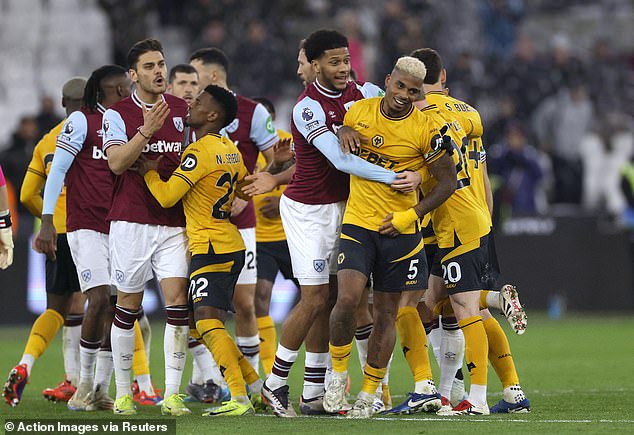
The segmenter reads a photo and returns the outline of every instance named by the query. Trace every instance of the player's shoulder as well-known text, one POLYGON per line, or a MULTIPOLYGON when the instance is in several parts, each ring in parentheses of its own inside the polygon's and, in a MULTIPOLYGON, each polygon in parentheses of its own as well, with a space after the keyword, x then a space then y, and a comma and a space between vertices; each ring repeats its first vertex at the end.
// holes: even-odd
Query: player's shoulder
POLYGON ((238 107, 238 110, 253 111, 257 105, 259 103, 249 98, 239 95, 236 94, 236 99, 238 107))
POLYGON ((45 134, 40 140, 37 144, 34 150, 34 154, 40 153, 43 154, 54 152, 56 145, 57 138, 61 133, 63 128, 67 121, 67 119, 63 119, 63 120, 45 134))
POLYGON ((109 106, 106 112, 111 111, 119 112, 120 114, 131 110, 137 107, 132 97, 133 96, 128 96, 109 106))
POLYGON ((163 96, 166 102, 170 107, 170 109, 175 108, 183 108, 187 109, 188 107, 188 103, 183 99, 179 97, 166 93, 163 96))
POLYGON ((350 81, 345 91, 351 94, 360 94, 361 98, 365 98, 380 97, 384 96, 384 91, 378 86, 371 82, 350 81))

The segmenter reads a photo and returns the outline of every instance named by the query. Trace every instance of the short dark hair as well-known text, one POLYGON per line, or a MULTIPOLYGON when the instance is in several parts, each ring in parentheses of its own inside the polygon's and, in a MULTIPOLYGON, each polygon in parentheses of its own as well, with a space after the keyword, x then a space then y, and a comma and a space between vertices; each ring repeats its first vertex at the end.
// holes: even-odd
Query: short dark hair
POLYGON ((219 65, 224 68, 224 69, 227 74, 229 70, 229 62, 227 57, 223 51, 214 47, 209 48, 205 48, 199 49, 192 53, 189 60, 190 62, 194 60, 200 60, 204 64, 214 64, 219 65))
POLYGON ((424 84, 435 84, 439 80, 443 67, 442 61, 441 57, 437 51, 431 48, 421 48, 411 52, 410 56, 414 57, 424 63, 427 71, 424 81, 424 84))
POLYGON ((153 51, 159 51, 163 56, 163 49, 162 45, 159 40, 151 38, 147 38, 134 44, 130 49, 127 56, 127 60, 129 69, 136 69, 138 60, 142 54, 153 51))
POLYGON ((224 114, 224 120, 221 128, 223 128, 229 124, 235 119, 237 112, 237 100, 233 93, 222 87, 214 85, 210 85, 205 88, 205 92, 209 93, 216 101, 218 101, 223 108, 224 114))
POLYGON ((348 41, 346 36, 336 30, 322 29, 312 33, 312 34, 308 36, 304 42, 304 48, 308 62, 311 62, 321 57, 326 50, 348 47, 348 41))
POLYGON ((86 84, 82 101, 82 106, 94 113, 97 111, 97 104, 102 100, 104 92, 102 85, 103 82, 113 77, 126 76, 126 70, 122 67, 118 65, 105 65, 93 71, 86 84))
POLYGON ((169 78, 168 83, 172 83, 175 78, 177 73, 181 73, 190 74, 194 73, 198 75, 197 71, 192 65, 188 64, 178 64, 171 68, 171 69, 169 73, 169 78))
POLYGON ((265 97, 254 97, 253 100, 263 105, 271 115, 275 115, 275 107, 272 101, 265 97))

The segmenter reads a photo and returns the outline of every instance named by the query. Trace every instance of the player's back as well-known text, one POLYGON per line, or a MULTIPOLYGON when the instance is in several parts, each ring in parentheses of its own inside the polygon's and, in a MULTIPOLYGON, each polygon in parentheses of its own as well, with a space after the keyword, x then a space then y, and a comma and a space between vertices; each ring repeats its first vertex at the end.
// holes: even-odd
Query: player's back
POLYGON ((334 92, 321 86, 317 81, 307 87, 298 99, 294 107, 291 125, 296 158, 296 170, 284 194, 292 200, 306 204, 328 204, 347 200, 349 190, 349 177, 332 166, 327 159, 312 143, 315 138, 329 131, 335 134, 338 128, 342 125, 345 114, 354 102, 372 95, 369 84, 360 85, 354 82, 349 82, 346 88, 340 92, 334 92))
MULTIPOLYGON (((112 205, 107 219, 113 220, 178 227, 186 226, 181 203, 167 209, 162 208, 149 191, 142 177, 136 172, 128 170, 116 177, 112 205)), ((162 94, 170 108, 170 112, 162 127, 151 138, 142 150, 142 155, 151 160, 163 156, 158 169, 161 179, 167 180, 180 163, 180 156, 182 149, 184 122, 189 108, 184 100, 169 94, 162 94)), ((105 154, 108 147, 123 144, 136 135, 139 127, 144 124, 142 103, 135 93, 109 107, 104 116, 104 134, 103 149, 105 154), (124 132, 115 131, 115 127, 124 132), (110 125, 112 122, 119 125, 110 125)))
MULTIPOLYGON (((56 138, 60 133, 64 124, 65 120, 63 120, 46 134, 38 143, 34 149, 33 154, 33 158, 27 169, 27 171, 46 179, 50 172, 55 151, 56 145, 56 138)), ((59 234, 67 232, 66 221, 66 213, 67 203, 66 186, 63 186, 62 190, 55 207, 53 218, 54 227, 59 234)))
POLYGON ((236 184, 246 176, 247 172, 237 147, 230 139, 216 134, 207 134, 189 146, 183 156, 180 168, 173 174, 183 179, 192 186, 183 199, 183 204, 187 223, 186 227, 192 254, 206 254, 211 243, 215 253, 220 254, 234 252, 245 249, 244 243, 236 226, 230 222, 231 205, 235 194, 236 184))
MULTIPOLYGON (((442 112, 435 105, 431 105, 422 110, 433 116, 437 116, 440 122, 444 121, 449 127, 448 133, 452 140, 452 149, 450 153, 456 167, 457 179, 456 190, 444 203, 431 212, 433 227, 440 248, 455 247, 456 237, 460 245, 464 244, 479 238, 489 233, 491 226, 491 220, 486 204, 479 199, 478 194, 471 181, 468 165, 463 154, 459 148, 465 135, 460 123, 453 118, 442 112)), ((430 173, 426 171, 421 184, 421 188, 424 194, 428 194, 437 183, 430 173)))
POLYGON ((457 120, 463 129, 464 135, 460 144, 460 148, 466 162, 471 185, 480 204, 486 206, 486 192, 484 182, 484 163, 486 160, 486 153, 482 141, 483 127, 480 115, 478 111, 467 103, 452 97, 440 91, 434 91, 426 94, 426 98, 429 104, 435 104, 445 117, 457 120))
POLYGON ((68 231, 73 231, 81 229, 89 229, 106 234, 109 232, 109 225, 106 219, 112 203, 112 196, 114 184, 114 175, 110 170, 105 155, 102 150, 103 133, 102 126, 102 119, 105 108, 99 104, 95 112, 84 109, 70 116, 85 124, 85 137, 82 148, 78 150, 73 145, 73 130, 78 126, 67 125, 65 129, 58 137, 57 146, 66 150, 74 155, 75 159, 66 175, 66 183, 68 187, 67 218, 68 231))
MULTIPOLYGON (((377 97, 358 101, 352 106, 346 115, 344 123, 369 138, 369 142, 362 144, 355 154, 369 162, 396 172, 407 170, 417 171, 427 163, 433 162, 443 154, 442 141, 439 130, 442 125, 436 117, 432 117, 412 106, 410 111, 400 118, 393 118, 383 111, 381 104, 383 98, 377 97)), ((350 194, 346 207, 343 223, 353 224, 376 232, 383 223, 383 219, 392 212, 403 211, 414 206, 418 201, 416 192, 404 194, 396 191, 387 185, 354 176, 350 176, 350 194)), ((413 224, 405 233, 414 233, 417 229, 413 224)))

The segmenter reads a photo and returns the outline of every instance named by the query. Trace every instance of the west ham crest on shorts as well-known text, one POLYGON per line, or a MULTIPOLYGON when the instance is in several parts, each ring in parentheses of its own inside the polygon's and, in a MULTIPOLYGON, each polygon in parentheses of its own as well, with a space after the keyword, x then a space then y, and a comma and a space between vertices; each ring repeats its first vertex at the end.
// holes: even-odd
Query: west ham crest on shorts
POLYGON ((116 270, 115 273, 115 277, 118 283, 119 281, 119 283, 123 282, 124 278, 124 272, 120 270, 116 270))
POLYGON ((86 282, 89 282, 91 278, 91 271, 88 269, 87 269, 83 271, 82 270, 81 275, 82 279, 86 282))
POLYGON ((184 125, 182 117, 172 117, 175 128, 180 132, 183 132, 184 128, 184 125))
POLYGON ((318 272, 322 272, 325 268, 325 260, 321 259, 317 259, 319 260, 314 260, 313 263, 314 269, 318 272))

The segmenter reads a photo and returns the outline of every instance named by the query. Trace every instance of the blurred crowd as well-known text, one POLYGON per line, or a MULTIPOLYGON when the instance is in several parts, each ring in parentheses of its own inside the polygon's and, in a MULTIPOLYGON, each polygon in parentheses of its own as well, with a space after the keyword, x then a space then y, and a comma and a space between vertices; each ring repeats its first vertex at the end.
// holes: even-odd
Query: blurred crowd
MULTIPOLYGON (((413 49, 428 46, 440 51, 446 67, 450 94, 477 107, 484 121, 488 168, 495 192, 496 220, 514 216, 556 213, 562 204, 628 221, 629 209, 634 210, 634 45, 621 42, 617 34, 600 23, 588 27, 582 42, 553 23, 552 17, 564 16, 572 20, 593 14, 605 18, 606 10, 634 18, 634 4, 625 0, 586 1, 580 0, 442 0, 355 0, 343 3, 333 0, 253 0, 245 3, 237 0, 96 0, 111 24, 113 62, 125 65, 125 54, 132 43, 147 36, 161 36, 169 28, 181 36, 183 54, 208 45, 222 48, 230 58, 230 85, 244 96, 265 96, 278 103, 296 99, 301 86, 295 75, 298 41, 313 29, 326 26, 341 29, 349 38, 353 67, 359 81, 369 80, 381 84, 396 58, 413 49)), ((0 159, 10 181, 19 186, 36 141, 60 120, 58 101, 43 97, 39 113, 22 117, 13 135, 0 142, 0 159)))

